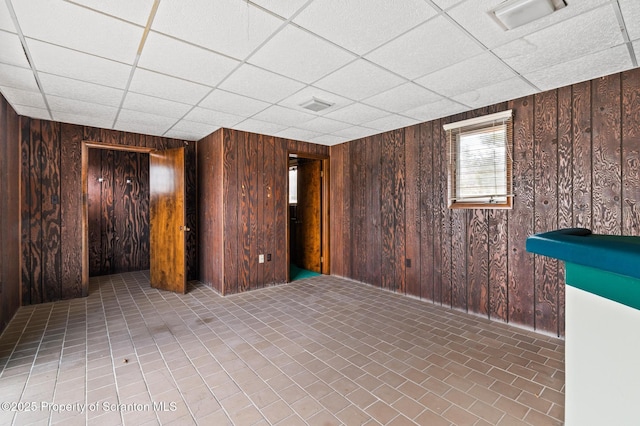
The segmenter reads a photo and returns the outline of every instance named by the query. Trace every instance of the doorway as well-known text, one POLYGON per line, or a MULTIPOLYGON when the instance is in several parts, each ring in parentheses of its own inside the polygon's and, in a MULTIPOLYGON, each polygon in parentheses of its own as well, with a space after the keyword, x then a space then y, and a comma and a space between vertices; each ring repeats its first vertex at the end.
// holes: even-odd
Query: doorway
MULTIPOLYGON (((186 225, 185 194, 185 148, 177 148, 159 151, 146 147, 125 146, 87 141, 82 141, 82 279, 83 293, 87 295, 90 271, 90 257, 91 244, 90 240, 89 207, 89 184, 104 184, 104 176, 93 176, 95 180, 91 179, 90 166, 90 158, 95 157, 90 152, 94 150, 108 150, 128 153, 145 154, 144 158, 148 159, 149 198, 148 205, 149 247, 149 264, 151 287, 182 293, 186 292, 186 255, 185 233, 191 231, 186 225)), ((123 176, 123 185, 134 185, 133 176, 123 176)), ((128 154, 122 154, 117 158, 127 158, 128 154)))
POLYGON ((328 253, 328 186, 325 176, 325 169, 328 165, 328 159, 306 157, 299 154, 290 154, 288 163, 289 169, 289 201, 288 205, 289 221, 288 246, 289 264, 289 281, 293 281, 329 273, 327 253, 328 253))

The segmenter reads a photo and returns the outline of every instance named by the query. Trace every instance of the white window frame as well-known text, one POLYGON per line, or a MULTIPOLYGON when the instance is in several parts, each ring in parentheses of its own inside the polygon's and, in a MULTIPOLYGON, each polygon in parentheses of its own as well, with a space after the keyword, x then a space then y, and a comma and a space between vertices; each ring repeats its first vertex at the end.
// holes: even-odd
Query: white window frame
POLYGON ((446 131, 448 152, 448 205, 450 209, 467 208, 485 208, 490 209, 511 208, 513 199, 512 186, 512 144, 513 136, 512 109, 498 113, 452 123, 445 124, 442 128, 446 131), (468 181, 459 177, 462 172, 461 165, 463 159, 462 142, 465 137, 471 137, 489 133, 494 135, 500 132, 504 132, 504 158, 501 154, 494 163, 487 163, 487 174, 495 173, 492 177, 500 179, 500 183, 489 185, 485 188, 485 192, 474 196, 469 195, 469 191, 474 192, 470 187, 466 196, 460 182, 468 181), (493 165, 494 172, 490 171, 493 165))

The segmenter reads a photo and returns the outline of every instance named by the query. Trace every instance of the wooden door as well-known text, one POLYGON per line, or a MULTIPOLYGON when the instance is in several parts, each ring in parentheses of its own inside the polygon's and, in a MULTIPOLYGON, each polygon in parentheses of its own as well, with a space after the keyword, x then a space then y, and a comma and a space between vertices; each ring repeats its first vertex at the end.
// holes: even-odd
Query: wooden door
POLYGON ((185 233, 190 230, 186 227, 185 200, 185 185, 184 148, 178 148, 167 150, 150 152, 149 157, 150 199, 150 275, 151 287, 181 293, 186 293, 185 233))
POLYGON ((297 242, 296 246, 299 251, 297 257, 301 268, 320 273, 321 269, 321 168, 322 162, 319 160, 301 160, 298 165, 297 180, 298 195, 297 212, 297 231, 296 229, 297 242))

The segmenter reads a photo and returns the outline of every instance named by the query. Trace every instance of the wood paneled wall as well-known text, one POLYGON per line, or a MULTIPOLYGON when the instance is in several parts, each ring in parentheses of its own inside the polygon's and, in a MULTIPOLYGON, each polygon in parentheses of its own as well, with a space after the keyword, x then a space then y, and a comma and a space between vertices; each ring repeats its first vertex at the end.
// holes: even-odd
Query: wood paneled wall
MULTIPOLYGON (((82 262, 81 255, 82 240, 81 223, 82 190, 81 185, 81 144, 83 140, 131 146, 143 146, 161 149, 183 146, 183 141, 170 139, 20 117, 21 167, 22 172, 20 185, 21 191, 22 279, 22 303, 26 305, 82 296, 81 273, 82 262)), ((194 278, 197 270, 196 223, 195 144, 191 143, 186 146, 188 179, 186 188, 188 200, 187 214, 188 224, 194 231, 189 234, 187 244, 189 256, 187 260, 189 277, 194 278)))
POLYGON ((640 236, 640 68, 563 88, 331 147, 332 273, 500 321, 511 322, 552 334, 564 335, 564 270, 559 262, 525 252, 525 240, 531 234, 566 227, 587 227, 598 233, 640 236), (514 109, 513 171, 515 200, 512 210, 449 210, 446 205, 447 185, 446 142, 442 124, 506 109, 514 109))
POLYGON ((286 247, 288 196, 288 152, 304 153, 320 156, 328 156, 329 148, 324 146, 227 129, 222 129, 197 142, 198 173, 199 243, 199 279, 223 294, 238 293, 286 281, 288 271, 286 247), (265 264, 258 263, 258 254, 265 254, 265 264), (266 261, 267 254, 271 254, 271 261, 266 261))
POLYGON ((19 224, 20 219, 19 166, 20 162, 19 119, 15 111, 1 94, 0 97, 0 334, 20 306, 20 243, 19 224))
POLYGON ((97 149, 89 149, 88 171, 89 269, 90 276, 94 276, 149 269, 149 154, 143 153, 97 149))

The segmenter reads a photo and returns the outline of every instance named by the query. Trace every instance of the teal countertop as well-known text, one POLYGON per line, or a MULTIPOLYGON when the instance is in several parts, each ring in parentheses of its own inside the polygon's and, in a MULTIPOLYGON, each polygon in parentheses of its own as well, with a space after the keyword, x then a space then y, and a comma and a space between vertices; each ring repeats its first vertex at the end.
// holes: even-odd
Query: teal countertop
POLYGON ((591 234, 590 230, 582 228, 570 228, 533 235, 528 238, 526 244, 527 251, 537 254, 555 258, 566 262, 566 280, 568 284, 640 310, 640 237, 591 234))

